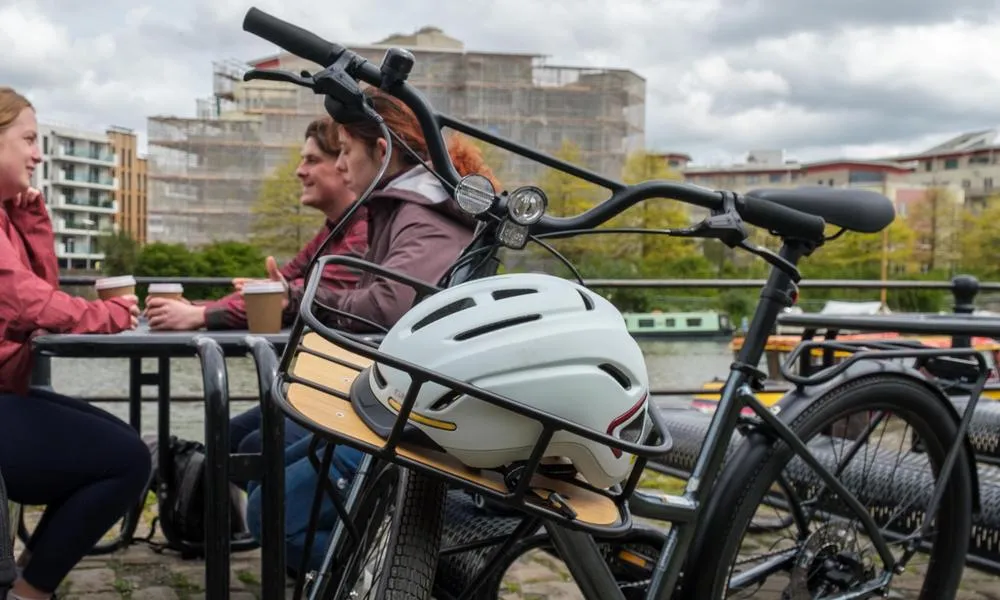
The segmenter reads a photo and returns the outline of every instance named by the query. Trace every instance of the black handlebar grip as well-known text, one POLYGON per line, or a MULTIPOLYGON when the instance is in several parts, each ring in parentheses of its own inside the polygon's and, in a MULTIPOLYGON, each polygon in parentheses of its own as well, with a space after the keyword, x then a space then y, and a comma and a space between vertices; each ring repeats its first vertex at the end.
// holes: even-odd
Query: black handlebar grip
POLYGON ((340 45, 329 42, 306 30, 275 17, 252 6, 246 14, 243 24, 243 29, 274 44, 295 55, 319 64, 325 67, 334 63, 343 53, 345 49, 340 45))
POLYGON ((751 196, 742 196, 743 205, 739 211, 744 220, 759 227, 774 231, 785 237, 793 237, 806 240, 818 241, 823 239, 825 232, 825 222, 823 218, 803 212, 772 202, 751 196))

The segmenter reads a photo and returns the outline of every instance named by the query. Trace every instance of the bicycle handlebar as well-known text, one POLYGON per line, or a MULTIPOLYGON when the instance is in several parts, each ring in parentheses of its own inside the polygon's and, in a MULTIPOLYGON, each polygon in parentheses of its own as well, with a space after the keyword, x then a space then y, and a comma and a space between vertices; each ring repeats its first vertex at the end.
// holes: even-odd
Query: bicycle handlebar
MULTIPOLYGON (((340 45, 329 42, 306 30, 252 7, 247 11, 243 24, 244 30, 270 42, 295 55, 326 67, 339 63, 344 64, 344 71, 356 79, 377 87, 383 88, 383 77, 380 68, 340 45)), ((712 210, 723 209, 725 193, 694 185, 667 181, 648 181, 618 188, 611 197, 583 213, 572 217, 554 217, 546 215, 530 228, 533 234, 593 228, 604 223, 640 201, 660 197, 670 198, 712 210)), ((825 222, 822 218, 755 197, 735 196, 735 208, 742 218, 750 224, 773 231, 782 236, 818 241, 823 239, 825 222)), ((413 111, 425 137, 431 161, 437 173, 454 186, 461 179, 450 160, 435 111, 419 91, 404 81, 397 81, 385 91, 397 97, 413 111)))

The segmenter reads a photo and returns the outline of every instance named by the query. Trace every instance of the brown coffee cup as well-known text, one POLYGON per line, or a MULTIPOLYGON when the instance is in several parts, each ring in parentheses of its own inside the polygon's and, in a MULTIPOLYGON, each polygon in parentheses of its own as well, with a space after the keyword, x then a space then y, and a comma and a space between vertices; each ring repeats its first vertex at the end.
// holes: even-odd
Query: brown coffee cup
POLYGON ((135 294, 136 281, 133 276, 129 275, 122 276, 110 277, 99 279, 95 282, 95 288, 101 301, 116 297, 135 294))
POLYGON ((151 298, 165 298, 177 300, 183 300, 183 285, 178 283, 150 283, 146 296, 147 300, 151 298))
POLYGON ((286 294, 283 283, 276 281, 252 281, 245 284, 243 288, 243 297, 245 302, 248 324, 248 328, 251 333, 280 333, 282 324, 282 303, 286 294))

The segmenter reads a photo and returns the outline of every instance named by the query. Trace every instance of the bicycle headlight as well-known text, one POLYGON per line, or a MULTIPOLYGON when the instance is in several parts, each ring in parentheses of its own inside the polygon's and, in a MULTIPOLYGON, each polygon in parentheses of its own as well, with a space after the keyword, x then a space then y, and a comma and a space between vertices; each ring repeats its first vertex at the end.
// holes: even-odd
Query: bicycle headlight
POLYGON ((517 189, 511 194, 508 203, 508 212, 511 220, 520 225, 529 226, 539 221, 544 214, 547 207, 547 198, 542 190, 533 186, 525 186, 517 189))

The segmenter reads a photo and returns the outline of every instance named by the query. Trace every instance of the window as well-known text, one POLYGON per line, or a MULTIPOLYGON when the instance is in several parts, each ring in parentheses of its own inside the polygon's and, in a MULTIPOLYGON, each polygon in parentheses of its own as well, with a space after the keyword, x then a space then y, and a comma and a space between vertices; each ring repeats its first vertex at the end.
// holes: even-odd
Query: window
POLYGON ((881 171, 849 171, 848 178, 849 183, 879 183, 885 181, 885 173, 881 171))
POLYGON ((965 179, 963 180, 962 181, 962 187, 967 189, 971 187, 971 181, 966 179, 965 179))
POLYGON ((990 157, 987 155, 976 155, 969 158, 969 165, 978 164, 990 164, 990 157))
POLYGON ((665 327, 671 327, 671 328, 676 326, 676 320, 673 318, 668 318, 663 321, 665 322, 664 323, 665 327))
POLYGON ((43 163, 43 179, 49 179, 49 165, 48 161, 47 161, 43 163))
POLYGON ((688 327, 697 327, 702 325, 702 318, 689 318, 685 320, 688 327))
POLYGON ((988 191, 992 189, 993 187, 993 179, 991 178, 985 178, 983 182, 984 189, 988 191))
POLYGON ((746 178, 746 183, 749 184, 755 184, 759 182, 760 177, 757 175, 747 175, 746 178))
POLYGON ((644 318, 642 319, 638 319, 638 327, 642 328, 653 327, 654 325, 654 319, 644 318))
POLYGON ((769 182, 772 183, 778 183, 782 182, 784 178, 784 174, 777 173, 777 174, 773 173, 769 175, 769 182))
POLYGON ((933 159, 929 160, 928 160, 923 163, 925 171, 929 172, 933 170, 933 159))
POLYGON ((944 165, 945 170, 952 170, 958 168, 958 162, 959 162, 957 158, 951 158, 945 160, 944 165))

